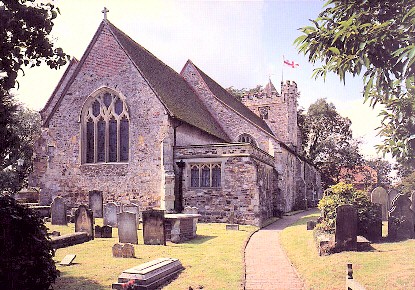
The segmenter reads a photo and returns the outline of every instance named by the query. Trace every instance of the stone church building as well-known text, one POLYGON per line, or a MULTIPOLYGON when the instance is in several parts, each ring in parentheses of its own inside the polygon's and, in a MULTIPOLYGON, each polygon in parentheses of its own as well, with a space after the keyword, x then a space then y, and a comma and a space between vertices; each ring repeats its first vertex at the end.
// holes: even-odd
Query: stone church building
POLYGON ((240 101, 189 60, 179 74, 104 18, 80 61, 72 60, 41 113, 43 125, 42 135, 36 146, 34 161, 34 171, 30 178, 30 185, 41 188, 41 204, 49 204, 55 196, 61 196, 72 206, 87 202, 89 190, 103 191, 104 202, 137 202, 141 209, 161 208, 169 212, 181 212, 185 206, 197 207, 203 222, 228 222, 231 215, 234 221, 243 224, 261 225, 268 218, 306 205, 321 196, 320 173, 298 153, 301 143, 297 122, 297 85, 293 82, 282 83, 279 93, 270 81, 261 93, 246 96, 240 101))

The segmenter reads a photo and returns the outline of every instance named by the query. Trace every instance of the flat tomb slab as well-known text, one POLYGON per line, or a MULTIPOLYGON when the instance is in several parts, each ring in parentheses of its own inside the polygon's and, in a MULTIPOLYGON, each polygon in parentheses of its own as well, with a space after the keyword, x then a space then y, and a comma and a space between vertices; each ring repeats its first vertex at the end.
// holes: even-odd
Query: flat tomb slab
POLYGON ((154 289, 170 280, 181 271, 184 269, 181 263, 178 259, 170 258, 161 258, 154 260, 129 269, 123 271, 118 278, 118 283, 112 283, 112 289, 123 289, 122 283, 127 283, 132 280, 134 281, 135 289, 154 289))

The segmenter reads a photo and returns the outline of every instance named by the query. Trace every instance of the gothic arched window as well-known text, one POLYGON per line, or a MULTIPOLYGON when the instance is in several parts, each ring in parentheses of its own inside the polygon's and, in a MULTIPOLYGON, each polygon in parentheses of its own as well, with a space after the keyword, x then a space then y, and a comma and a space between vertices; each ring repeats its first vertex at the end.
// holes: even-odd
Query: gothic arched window
POLYGON ((126 104, 122 97, 113 91, 103 89, 91 96, 84 106, 82 116, 82 141, 83 163, 98 163, 121 162, 128 162, 129 158, 129 116, 126 104))
POLYGON ((251 135, 247 134, 243 134, 238 137, 238 142, 246 143, 250 143, 255 146, 256 146, 256 143, 254 139, 251 135))

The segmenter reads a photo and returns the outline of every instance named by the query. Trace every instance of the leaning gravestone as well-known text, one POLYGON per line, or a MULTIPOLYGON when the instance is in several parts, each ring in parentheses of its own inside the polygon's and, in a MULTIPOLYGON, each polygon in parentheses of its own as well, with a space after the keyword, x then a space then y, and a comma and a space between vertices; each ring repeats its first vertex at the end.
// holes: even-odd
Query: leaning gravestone
POLYGON ((165 224, 164 210, 149 210, 142 212, 143 226, 143 234, 144 244, 149 245, 166 245, 165 224))
POLYGON ((89 208, 93 211, 94 217, 98 218, 102 218, 103 216, 103 195, 102 191, 92 190, 94 191, 89 191, 89 208))
POLYGON ((60 263, 60 265, 64 266, 68 266, 71 265, 76 257, 76 255, 74 254, 69 254, 64 257, 60 263))
POLYGON ((357 246, 357 235, 358 219, 357 212, 356 208, 352 205, 344 205, 337 207, 336 212, 335 235, 335 240, 336 248, 342 250, 356 250, 357 246))
POLYGON ((139 222, 140 218, 139 213, 139 206, 135 204, 124 204, 123 207, 123 212, 130 212, 135 214, 136 215, 136 219, 137 229, 139 228, 139 222))
POLYGON ((66 205, 62 197, 59 196, 54 198, 53 202, 51 204, 51 224, 54 225, 67 225, 66 209, 66 205))
POLYGON ((94 224, 93 213, 88 207, 84 205, 80 205, 76 211, 75 212, 75 232, 86 232, 91 239, 95 238, 94 237, 94 233, 93 226, 94 224))
POLYGON ((415 237, 414 230, 414 212, 410 208, 412 203, 410 199, 404 194, 399 194, 394 200, 393 206, 389 213, 388 226, 388 238, 392 240, 410 239, 415 237))
POLYGON ((138 244, 138 236, 137 231, 136 218, 135 214, 128 212, 124 212, 117 215, 118 227, 119 242, 121 243, 125 243, 138 244))
POLYGON ((112 227, 117 227, 117 214, 120 213, 120 208, 113 202, 111 202, 104 205, 104 210, 103 221, 104 225, 108 225, 112 227))
POLYGON ((381 204, 382 208, 382 220, 385 221, 388 219, 388 212, 389 208, 388 207, 389 199, 387 191, 382 187, 376 187, 371 193, 371 201, 372 203, 381 204))

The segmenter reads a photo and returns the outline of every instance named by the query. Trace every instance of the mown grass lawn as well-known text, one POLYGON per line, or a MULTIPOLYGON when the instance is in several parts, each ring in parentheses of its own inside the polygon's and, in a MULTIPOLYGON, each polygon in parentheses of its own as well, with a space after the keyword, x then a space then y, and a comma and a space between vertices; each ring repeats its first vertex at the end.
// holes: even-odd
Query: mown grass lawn
MULTIPOLYGON (((89 290, 110 289, 112 283, 117 281, 118 276, 124 270, 161 257, 169 257, 179 259, 185 268, 177 278, 163 289, 189 289, 189 285, 194 289, 202 288, 207 289, 242 289, 244 274, 243 256, 244 257, 243 247, 250 234, 258 228, 251 226, 240 226, 240 231, 225 231, 225 224, 206 224, 198 223, 197 238, 181 244, 174 244, 167 241, 167 246, 152 246, 143 244, 142 230, 138 230, 139 244, 134 246, 136 259, 112 258, 112 246, 118 242, 117 228, 113 228, 113 238, 97 239, 86 243, 56 250, 55 259, 59 263, 66 254, 76 254, 75 264, 65 267, 57 264, 57 268, 61 271, 61 275, 57 280, 54 286, 55 289, 73 290, 78 289, 89 290)), ((74 232, 74 223, 67 226, 51 226, 49 222, 47 225, 50 230, 56 230, 64 234, 74 232)), ((102 219, 96 219, 95 224, 102 225, 102 219)))
POLYGON ((311 219, 316 219, 319 214, 313 214, 303 218, 293 225, 283 230, 280 237, 282 245, 291 261, 297 269, 300 275, 307 285, 307 289, 345 289, 346 267, 347 263, 353 263, 354 278, 368 289, 415 289, 415 240, 409 240, 398 242, 384 242, 372 244, 373 250, 366 252, 343 252, 327 256, 319 257, 313 238, 313 231, 306 231, 306 222, 311 219))

